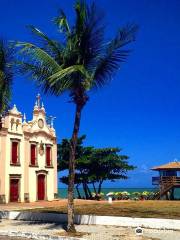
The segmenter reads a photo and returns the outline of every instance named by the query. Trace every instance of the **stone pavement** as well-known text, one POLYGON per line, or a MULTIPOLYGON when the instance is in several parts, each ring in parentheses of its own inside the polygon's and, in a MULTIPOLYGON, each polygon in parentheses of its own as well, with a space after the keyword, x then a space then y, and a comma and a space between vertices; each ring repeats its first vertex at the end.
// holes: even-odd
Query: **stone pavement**
MULTIPOLYGON (((77 231, 85 234, 82 239, 93 240, 118 240, 123 238, 123 240, 137 240, 142 239, 149 240, 153 238, 147 237, 137 237, 132 229, 128 228, 114 227, 98 226, 94 226, 90 225, 92 226, 76 226, 77 231)), ((0 224, 0 232, 3 231, 9 231, 16 232, 14 231, 25 233, 31 233, 56 236, 61 236, 66 235, 65 231, 63 230, 62 225, 51 223, 45 223, 29 222, 10 220, 3 220, 0 224)))
MULTIPOLYGON (((143 236, 136 236, 134 228, 129 228, 113 226, 109 226, 81 225, 75 225, 78 232, 85 233, 82 237, 83 239, 92 240, 180 240, 180 231, 165 230, 143 229, 143 236)), ((10 231, 25 232, 32 233, 49 235, 54 236, 62 236, 66 235, 66 234, 61 224, 49 223, 28 222, 13 220, 3 220, 0 224, 0 231, 10 231)), ((0 236, 0 240, 16 240, 15 238, 9 239, 6 236, 5 238, 0 236)), ((23 237, 19 240, 25 240, 23 237)))

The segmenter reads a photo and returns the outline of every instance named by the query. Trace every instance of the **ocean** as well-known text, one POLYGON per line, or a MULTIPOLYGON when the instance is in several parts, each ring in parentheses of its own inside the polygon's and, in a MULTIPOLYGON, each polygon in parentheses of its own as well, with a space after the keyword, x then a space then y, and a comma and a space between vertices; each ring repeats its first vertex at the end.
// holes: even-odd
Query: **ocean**
MULTIPOLYGON (((126 191, 130 193, 135 192, 151 191, 153 191, 151 192, 158 190, 154 188, 102 188, 102 189, 101 193, 102 191, 105 195, 110 192, 117 192, 126 191)), ((67 188, 59 188, 58 191, 58 196, 61 198, 67 198, 67 188)), ((82 195, 83 197, 83 189, 80 188, 80 190, 79 188, 80 192, 82 195)), ((75 189, 75 197, 77 197, 77 193, 75 189)), ((93 193, 93 189, 90 188, 92 191, 93 193)))

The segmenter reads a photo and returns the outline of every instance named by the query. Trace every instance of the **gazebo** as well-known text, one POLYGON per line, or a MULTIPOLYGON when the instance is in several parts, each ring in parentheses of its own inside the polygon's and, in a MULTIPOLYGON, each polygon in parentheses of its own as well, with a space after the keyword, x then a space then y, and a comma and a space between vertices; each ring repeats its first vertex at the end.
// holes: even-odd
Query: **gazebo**
POLYGON ((162 199, 164 198, 173 200, 174 198, 174 192, 175 188, 180 188, 180 162, 176 161, 173 162, 170 162, 166 164, 160 166, 154 167, 151 170, 160 172, 159 173, 159 176, 155 177, 152 177, 152 184, 158 186, 159 186, 159 191, 156 195, 156 199, 162 199))

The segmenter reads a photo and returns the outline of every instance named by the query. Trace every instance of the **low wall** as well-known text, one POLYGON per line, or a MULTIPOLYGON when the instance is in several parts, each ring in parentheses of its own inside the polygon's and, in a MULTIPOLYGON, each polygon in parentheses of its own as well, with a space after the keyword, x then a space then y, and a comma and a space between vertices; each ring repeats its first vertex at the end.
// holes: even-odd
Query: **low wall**
MULTIPOLYGON (((76 224, 97 225, 109 225, 127 227, 136 227, 141 226, 139 227, 158 229, 163 229, 180 230, 180 220, 168 219, 146 218, 141 218, 121 217, 105 216, 83 215, 75 215, 75 222, 76 224)), ((50 213, 24 212, 12 211, 10 212, 0 212, 1 219, 2 218, 10 219, 14 220, 35 221, 49 222, 66 223, 67 221, 67 214, 50 213)))

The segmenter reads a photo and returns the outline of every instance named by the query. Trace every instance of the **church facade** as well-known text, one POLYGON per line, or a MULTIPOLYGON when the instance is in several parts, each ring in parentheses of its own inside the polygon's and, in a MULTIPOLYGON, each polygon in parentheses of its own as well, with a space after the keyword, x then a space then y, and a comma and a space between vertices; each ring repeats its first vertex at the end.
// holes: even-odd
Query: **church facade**
POLYGON ((56 197, 57 193, 57 151, 56 134, 52 123, 48 124, 46 120, 46 114, 44 106, 40 102, 40 96, 38 96, 33 111, 33 117, 31 121, 26 121, 26 117, 21 114, 15 106, 1 119, 0 138, 0 203, 17 202, 31 202, 43 200, 51 201, 56 197))

